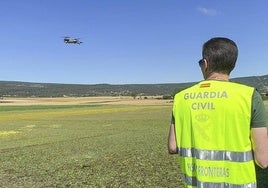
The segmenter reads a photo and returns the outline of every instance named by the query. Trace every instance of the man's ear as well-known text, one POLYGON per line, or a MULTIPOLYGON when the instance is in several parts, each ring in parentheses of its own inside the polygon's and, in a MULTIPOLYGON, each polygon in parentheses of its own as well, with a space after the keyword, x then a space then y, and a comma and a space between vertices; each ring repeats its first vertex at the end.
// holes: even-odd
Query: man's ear
POLYGON ((202 71, 203 71, 204 78, 207 79, 207 77, 208 77, 210 73, 209 72, 209 64, 207 60, 205 59, 204 59, 202 71))
POLYGON ((204 66, 203 64, 204 67, 205 72, 207 70, 209 65, 207 60, 206 59, 202 60, 205 62, 203 62, 204 66))

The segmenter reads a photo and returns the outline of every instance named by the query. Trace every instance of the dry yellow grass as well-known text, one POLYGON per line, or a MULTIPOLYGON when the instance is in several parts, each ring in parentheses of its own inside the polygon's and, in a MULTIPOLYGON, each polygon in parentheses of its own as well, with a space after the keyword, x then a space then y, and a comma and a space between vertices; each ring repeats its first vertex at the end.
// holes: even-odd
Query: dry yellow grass
POLYGON ((11 135, 16 134, 19 132, 17 131, 0 131, 0 137, 5 136, 7 136, 11 135))
POLYGON ((142 99, 135 98, 137 99, 135 99, 131 97, 111 97, 107 96, 109 97, 73 97, 51 98, 6 98, 0 99, 0 106, 14 105, 76 105, 97 104, 115 104, 136 105, 168 105, 172 103, 172 101, 170 100, 160 100, 156 98, 158 97, 147 97, 147 99, 142 98, 142 99))
POLYGON ((264 104, 266 107, 267 110, 268 108, 268 100, 266 100, 265 99, 264 104))

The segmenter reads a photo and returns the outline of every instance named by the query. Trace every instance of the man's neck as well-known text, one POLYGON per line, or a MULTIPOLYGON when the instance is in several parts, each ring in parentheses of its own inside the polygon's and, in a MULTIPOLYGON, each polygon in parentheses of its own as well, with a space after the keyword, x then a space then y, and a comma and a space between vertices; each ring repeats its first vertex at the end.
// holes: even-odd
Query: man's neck
POLYGON ((214 73, 212 73, 205 79, 208 80, 213 80, 228 81, 229 79, 229 75, 226 74, 213 72, 214 73))

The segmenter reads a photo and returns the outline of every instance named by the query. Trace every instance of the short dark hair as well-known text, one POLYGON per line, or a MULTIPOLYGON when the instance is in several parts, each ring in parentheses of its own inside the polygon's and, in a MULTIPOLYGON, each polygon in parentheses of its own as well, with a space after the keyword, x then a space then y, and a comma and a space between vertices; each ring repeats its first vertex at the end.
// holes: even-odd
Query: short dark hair
POLYGON ((231 40, 227 38, 221 37, 216 37, 209 40, 203 45, 202 54, 203 58, 207 60, 208 64, 208 70, 209 72, 213 72, 224 73, 229 75, 232 70, 234 69, 238 55, 238 50, 237 46, 234 41, 231 40))

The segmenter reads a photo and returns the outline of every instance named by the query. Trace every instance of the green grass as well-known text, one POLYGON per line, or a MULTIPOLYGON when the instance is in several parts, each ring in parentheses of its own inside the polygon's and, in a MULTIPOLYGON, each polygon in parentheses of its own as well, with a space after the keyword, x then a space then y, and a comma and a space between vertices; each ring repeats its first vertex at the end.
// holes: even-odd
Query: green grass
POLYGON ((167 154, 167 139, 172 106, 107 106, 46 106, 0 107, 0 187, 178 187, 180 183, 178 162, 177 156, 171 156, 167 154))
MULTIPOLYGON (((171 106, 119 106, 107 105, 83 106, 71 105, 69 106, 12 106, 0 107, 0 187, 181 187, 181 181, 179 175, 179 169, 177 156, 168 156, 166 147, 171 113, 171 106)), ((265 101, 266 110, 268 108, 268 102, 265 101)))

